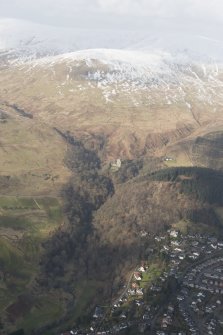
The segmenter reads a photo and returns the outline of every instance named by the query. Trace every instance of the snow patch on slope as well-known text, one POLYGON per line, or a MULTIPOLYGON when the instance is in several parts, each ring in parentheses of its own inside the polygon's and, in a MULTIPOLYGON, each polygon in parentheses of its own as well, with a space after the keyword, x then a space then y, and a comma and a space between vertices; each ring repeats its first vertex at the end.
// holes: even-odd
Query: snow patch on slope
POLYGON ((114 102, 119 94, 126 95, 127 99, 132 100, 133 106, 138 106, 140 102, 140 95, 146 97, 148 96, 147 103, 154 105, 158 103, 164 105, 171 105, 177 103, 184 105, 187 110, 191 110, 192 103, 186 99, 188 90, 194 91, 197 101, 211 105, 215 101, 223 98, 221 93, 223 82, 219 76, 223 71, 223 66, 219 63, 216 70, 216 63, 204 64, 187 62, 185 59, 177 58, 166 52, 145 52, 125 50, 92 49, 51 57, 47 57, 27 63, 25 66, 29 66, 30 70, 51 69, 56 73, 57 69, 62 72, 65 80, 60 86, 73 84, 75 88, 75 81, 82 82, 79 84, 79 90, 85 90, 90 88, 97 88, 101 90, 106 103, 114 102), (79 74, 78 70, 84 68, 79 74))

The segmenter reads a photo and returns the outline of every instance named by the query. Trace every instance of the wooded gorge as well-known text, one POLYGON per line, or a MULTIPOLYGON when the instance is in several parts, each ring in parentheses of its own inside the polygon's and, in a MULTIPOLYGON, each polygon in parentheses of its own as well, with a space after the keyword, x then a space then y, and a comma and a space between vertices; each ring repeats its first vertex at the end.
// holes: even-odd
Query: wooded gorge
MULTIPOLYGON (((44 245, 45 251, 41 263, 41 274, 37 280, 40 286, 63 290, 68 293, 73 293, 76 300, 75 286, 82 280, 89 282, 97 283, 96 291, 100 292, 100 297, 97 297, 97 301, 110 299, 124 281, 125 273, 139 261, 141 257, 145 257, 145 250, 152 245, 153 236, 169 228, 173 224, 183 220, 187 220, 199 224, 206 224, 208 230, 215 226, 220 228, 221 223, 215 212, 215 206, 223 206, 223 172, 198 167, 190 168, 176 168, 162 169, 155 172, 140 174, 143 167, 143 161, 128 161, 123 163, 122 168, 118 171, 112 172, 108 169, 101 170, 101 163, 96 153, 85 148, 82 142, 74 139, 71 134, 60 134, 67 142, 67 152, 65 158, 65 163, 73 173, 69 182, 61 192, 64 202, 64 210, 67 220, 44 245), (151 237, 151 245, 144 242, 141 236, 141 231, 146 231, 151 237)), ((94 298, 83 314, 87 315, 94 303, 94 298)))

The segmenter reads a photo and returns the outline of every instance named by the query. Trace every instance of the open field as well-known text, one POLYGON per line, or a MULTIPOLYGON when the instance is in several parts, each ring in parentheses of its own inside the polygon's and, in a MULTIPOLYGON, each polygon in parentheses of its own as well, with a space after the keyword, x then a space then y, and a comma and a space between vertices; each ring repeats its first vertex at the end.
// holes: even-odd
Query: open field
POLYGON ((157 278, 159 278, 162 273, 166 270, 166 266, 165 263, 160 260, 156 261, 158 262, 154 261, 153 263, 149 264, 149 268, 145 271, 147 272, 142 273, 142 281, 140 282, 140 286, 143 288, 148 288, 151 284, 156 282, 157 278))
POLYGON ((33 303, 29 311, 26 315, 24 319, 19 322, 18 323, 18 327, 21 328, 25 329, 27 333, 28 333, 33 330, 35 324, 36 325, 43 325, 51 323, 60 318, 63 314, 64 310, 59 297, 54 295, 40 295, 33 303))

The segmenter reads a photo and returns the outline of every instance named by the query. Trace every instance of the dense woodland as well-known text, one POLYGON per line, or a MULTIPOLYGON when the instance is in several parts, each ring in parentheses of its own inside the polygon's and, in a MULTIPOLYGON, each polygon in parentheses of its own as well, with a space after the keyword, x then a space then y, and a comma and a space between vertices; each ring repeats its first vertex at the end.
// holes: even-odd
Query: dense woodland
POLYGON ((66 139, 69 145, 65 159, 65 163, 73 173, 72 177, 68 185, 66 185, 62 191, 62 195, 65 201, 64 211, 68 219, 68 224, 60 229, 45 246, 46 252, 42 262, 43 270, 47 275, 48 285, 64 285, 63 281, 55 280, 55 276, 62 278, 66 270, 66 266, 71 262, 78 267, 80 263, 82 264, 78 271, 80 275, 89 273, 89 267, 88 248, 87 241, 89 236, 93 234, 92 217, 94 212, 105 202, 107 198, 113 194, 114 190, 111 180, 105 176, 99 174, 100 161, 95 153, 84 148, 82 144, 74 139, 69 135, 63 135, 66 139))
POLYGON ((153 173, 148 177, 152 180, 161 181, 167 181, 181 184, 180 185, 180 192, 193 196, 199 200, 203 202, 207 202, 211 204, 223 204, 223 174, 222 172, 210 169, 197 167, 189 168, 191 167, 180 167, 176 168, 164 169, 153 173))
MULTIPOLYGON (((108 272, 103 263, 112 264, 116 262, 113 258, 120 260, 127 252, 131 254, 131 243, 124 244, 125 236, 123 235, 123 245, 119 248, 103 243, 106 239, 115 241, 115 236, 111 237, 109 233, 113 221, 113 215, 109 216, 109 212, 116 215, 118 236, 122 236, 123 230, 128 237, 128 230, 132 231, 129 236, 130 241, 132 240, 136 253, 136 232, 139 228, 142 220, 142 228, 148 228, 152 231, 157 231, 157 227, 168 227, 171 221, 184 218, 200 222, 209 220, 216 224, 218 220, 214 212, 210 207, 205 208, 197 206, 194 210, 189 207, 172 209, 172 214, 169 213, 168 204, 162 206, 151 203, 151 207, 156 219, 156 224, 145 227, 141 217, 139 206, 145 205, 145 214, 150 205, 145 202, 144 191, 151 195, 154 188, 154 182, 167 182, 172 184, 172 191, 175 184, 175 193, 183 194, 195 200, 199 203, 218 204, 223 203, 223 174, 210 169, 196 168, 177 168, 163 169, 132 181, 128 186, 130 191, 134 187, 127 197, 127 201, 134 197, 135 191, 140 188, 140 196, 136 194, 136 205, 138 209, 135 215, 126 215, 125 208, 128 214, 128 203, 124 204, 120 199, 121 211, 117 212, 118 207, 111 202, 110 209, 104 208, 109 218, 105 218, 102 210, 101 221, 106 220, 111 223, 107 227, 107 232, 102 232, 101 228, 94 225, 94 214, 114 193, 114 186, 111 178, 100 173, 100 161, 96 153, 85 148, 81 142, 76 140, 68 133, 60 133, 68 143, 68 147, 65 162, 73 174, 69 184, 62 189, 62 195, 65 200, 64 210, 68 218, 69 223, 60 229, 46 245, 46 252, 42 262, 43 268, 47 275, 48 285, 59 285, 60 280, 56 281, 54 276, 63 277, 68 263, 72 261, 77 266, 81 265, 78 272, 92 277, 97 271, 108 272), (146 180, 146 185, 139 183, 146 180), (99 256, 103 250, 103 257, 99 256), (124 227, 120 230, 120 225, 124 227)), ((122 183, 133 178, 138 175, 143 165, 143 161, 127 161, 122 166, 120 170, 112 175, 116 183, 122 183)))

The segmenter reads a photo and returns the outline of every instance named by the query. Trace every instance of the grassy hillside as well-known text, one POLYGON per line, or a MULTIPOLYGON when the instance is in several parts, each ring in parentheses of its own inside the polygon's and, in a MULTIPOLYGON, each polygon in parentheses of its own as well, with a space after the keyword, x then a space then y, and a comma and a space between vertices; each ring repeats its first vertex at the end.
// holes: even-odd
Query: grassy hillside
POLYGON ((192 147, 192 158, 196 165, 199 165, 214 168, 223 170, 223 134, 221 131, 217 131, 208 134, 204 136, 198 137, 195 141, 192 147))
POLYGON ((41 324, 50 319, 54 320, 56 316, 61 316, 61 307, 55 311, 56 307, 50 309, 48 305, 56 304, 57 297, 51 297, 52 293, 39 292, 38 297, 35 291, 35 278, 39 271, 39 261, 43 252, 42 243, 48 239, 50 235, 63 223, 63 215, 61 209, 61 205, 57 198, 28 198, 9 196, 5 197, 1 196, 0 201, 0 297, 1 321, 4 329, 9 331, 22 325, 25 330, 29 330, 35 318, 41 319, 41 324), (43 306, 47 311, 46 316, 43 308, 39 306, 43 306), (53 298, 53 303, 49 303, 53 298), (45 300, 49 300, 46 305, 45 300))
POLYGON ((57 133, 47 125, 36 120, 25 117, 19 114, 11 107, 0 101, 0 109, 7 117, 4 123, 0 122, 0 153, 1 157, 0 164, 0 195, 41 195, 58 194, 61 187, 69 178, 69 171, 65 166, 63 160, 66 149, 66 145, 57 133))
MULTIPOLYGON (((7 106, 15 107, 14 112, 21 117, 21 113, 29 121, 27 115, 31 115, 34 120, 50 126, 59 128, 65 131, 69 130, 77 136, 87 137, 93 146, 102 142, 94 140, 102 136, 104 140, 101 152, 103 159, 110 160, 118 157, 134 159, 146 153, 155 153, 159 156, 161 151, 181 140, 190 137, 194 140, 199 136, 201 137, 209 133, 211 128, 221 128, 223 123, 221 107, 221 99, 220 88, 204 79, 203 85, 205 93, 202 100, 200 97, 199 88, 195 80, 189 83, 183 79, 182 88, 177 84, 171 83, 168 88, 164 85, 152 85, 148 83, 146 89, 137 84, 118 82, 109 82, 98 81, 88 76, 95 73, 99 70, 110 71, 112 80, 112 70, 102 63, 96 61, 91 63, 73 61, 69 62, 64 61, 50 65, 32 64, 25 64, 21 67, 16 66, 9 69, 1 70, 0 87, 0 94, 4 99, 7 106), (204 101, 210 96, 211 104, 204 101), (214 90, 220 94, 210 93, 214 90)), ((181 161, 185 161, 185 157, 181 157, 181 161)))

